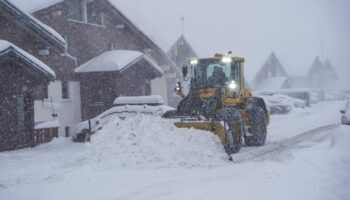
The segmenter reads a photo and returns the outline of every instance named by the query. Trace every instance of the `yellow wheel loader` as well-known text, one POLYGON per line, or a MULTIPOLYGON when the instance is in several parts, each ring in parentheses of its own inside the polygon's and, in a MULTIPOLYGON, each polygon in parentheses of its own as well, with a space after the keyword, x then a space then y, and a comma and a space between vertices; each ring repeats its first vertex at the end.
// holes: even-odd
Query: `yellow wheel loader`
POLYGON ((182 84, 178 82, 175 89, 176 93, 183 98, 179 104, 176 111, 171 111, 167 112, 162 116, 165 118, 178 119, 175 125, 180 128, 194 128, 202 130, 210 131, 218 135, 223 145, 226 152, 232 160, 231 154, 239 152, 242 144, 242 140, 244 139, 246 146, 261 146, 265 144, 267 133, 267 126, 270 120, 269 112, 262 98, 253 97, 251 92, 245 84, 244 77, 244 59, 239 57, 234 57, 229 54, 228 55, 218 54, 211 58, 191 59, 188 64, 183 66, 182 71, 184 78, 190 79, 189 91, 187 95, 184 94, 182 84))

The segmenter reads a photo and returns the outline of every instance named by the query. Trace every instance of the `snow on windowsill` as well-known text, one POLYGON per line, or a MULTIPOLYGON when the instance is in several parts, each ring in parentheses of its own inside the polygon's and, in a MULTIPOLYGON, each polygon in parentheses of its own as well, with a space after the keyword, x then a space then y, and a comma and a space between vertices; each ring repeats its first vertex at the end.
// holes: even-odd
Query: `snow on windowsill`
POLYGON ((105 27, 107 26, 98 24, 87 22, 82 21, 71 19, 67 19, 68 21, 82 24, 94 26, 103 28, 107 28, 105 27))

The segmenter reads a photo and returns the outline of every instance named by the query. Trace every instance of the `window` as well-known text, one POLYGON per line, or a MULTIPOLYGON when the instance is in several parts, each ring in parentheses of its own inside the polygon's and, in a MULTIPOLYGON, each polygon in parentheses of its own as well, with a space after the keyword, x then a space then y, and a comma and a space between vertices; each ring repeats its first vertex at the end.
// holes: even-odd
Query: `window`
POLYGON ((68 18, 71 19, 79 21, 83 21, 83 4, 82 0, 68 0, 68 18))
POLYGON ((97 11, 96 7, 95 7, 96 5, 94 1, 88 1, 90 2, 86 2, 85 7, 86 5, 86 10, 87 22, 89 23, 103 25, 103 22, 104 18, 103 13, 97 11))
POLYGON ((67 81, 62 81, 62 99, 69 99, 70 95, 69 94, 69 82, 67 81))
POLYGON ((82 22, 95 24, 104 25, 104 14, 96 9, 96 2, 93 0, 69 0, 68 3, 68 18, 74 20, 80 21, 82 22))
POLYGON ((48 87, 46 84, 43 88, 43 97, 44 99, 48 99, 48 87))
POLYGON ((70 137, 70 127, 65 127, 65 137, 70 137))
POLYGON ((151 81, 150 80, 146 80, 145 83, 145 90, 144 95, 149 96, 147 95, 151 95, 151 81))
POLYGON ((110 51, 115 49, 115 48, 113 43, 109 43, 108 46, 108 50, 110 50, 110 51))
POLYGON ((102 89, 101 88, 97 89, 97 90, 95 94, 94 101, 94 105, 104 105, 104 93, 102 89))

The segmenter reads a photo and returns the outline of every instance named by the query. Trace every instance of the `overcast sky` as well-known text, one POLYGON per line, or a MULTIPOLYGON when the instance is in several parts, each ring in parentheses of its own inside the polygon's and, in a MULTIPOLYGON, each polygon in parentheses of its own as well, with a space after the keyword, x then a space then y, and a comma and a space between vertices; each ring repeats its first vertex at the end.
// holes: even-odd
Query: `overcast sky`
POLYGON ((217 52, 226 52, 231 49, 235 55, 246 57, 246 74, 248 81, 252 79, 271 51, 275 52, 288 72, 292 75, 303 75, 307 71, 315 57, 318 56, 329 59, 343 79, 346 73, 350 76, 350 0, 344 0, 213 0, 149 0, 145 1, 135 0, 114 0, 134 20, 146 29, 166 51, 182 32, 180 17, 185 15, 185 35, 200 56, 209 56, 217 52), (323 45, 323 56, 321 49, 323 45))

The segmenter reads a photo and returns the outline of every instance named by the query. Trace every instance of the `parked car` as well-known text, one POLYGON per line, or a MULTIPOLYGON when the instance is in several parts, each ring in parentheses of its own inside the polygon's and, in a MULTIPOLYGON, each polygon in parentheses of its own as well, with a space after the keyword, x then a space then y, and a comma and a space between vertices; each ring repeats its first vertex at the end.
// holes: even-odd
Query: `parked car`
POLYGON ((346 109, 339 111, 342 113, 342 117, 341 120, 342 124, 346 125, 350 125, 350 101, 347 101, 345 108, 346 109))
POLYGON ((89 140, 88 135, 92 134, 101 129, 105 125, 109 122, 113 120, 118 118, 123 120, 126 118, 133 117, 140 114, 141 115, 162 116, 166 112, 170 110, 175 110, 174 108, 164 105, 163 104, 163 99, 159 96, 155 95, 153 96, 146 96, 124 97, 118 97, 114 102, 114 107, 111 108, 100 114, 94 118, 82 122, 76 125, 74 129, 75 134, 73 136, 73 140, 77 142, 83 142, 89 140))
POLYGON ((265 101, 270 110, 270 114, 286 114, 290 112, 293 108, 294 107, 303 108, 307 106, 306 102, 302 100, 291 97, 283 94, 279 94, 264 92, 265 93, 260 93, 258 96, 262 97, 265 101))

